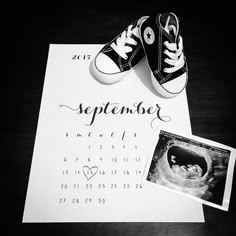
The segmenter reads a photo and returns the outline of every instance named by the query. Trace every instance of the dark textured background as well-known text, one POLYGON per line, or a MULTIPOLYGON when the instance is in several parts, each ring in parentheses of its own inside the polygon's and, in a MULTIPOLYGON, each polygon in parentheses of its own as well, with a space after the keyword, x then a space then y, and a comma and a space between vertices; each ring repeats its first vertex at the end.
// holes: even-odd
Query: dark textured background
POLYGON ((80 5, 82 3, 62 5, 58 2, 53 5, 34 2, 30 4, 24 4, 2 6, 3 24, 1 35, 3 42, 1 46, 1 55, 3 60, 1 68, 1 115, 3 119, 1 127, 2 133, 2 168, 1 194, 3 198, 2 205, 2 224, 6 230, 4 235, 16 235, 22 233, 22 235, 182 235, 235 235, 234 219, 236 215, 235 182, 234 182, 229 210, 227 213, 204 205, 204 211, 206 223, 116 223, 22 224, 22 218, 37 125, 48 52, 50 43, 67 44, 92 44, 105 43, 117 35, 131 22, 142 15, 150 15, 153 10, 158 11, 170 10, 177 14, 181 21, 184 45, 189 67, 189 83, 187 89, 188 100, 193 134, 231 146, 236 147, 235 132, 236 128, 235 99, 235 57, 234 14, 232 6, 225 1, 206 6, 205 2, 188 1, 187 5, 177 2, 173 5, 170 1, 164 3, 143 1, 123 2, 119 1, 98 7, 99 2, 80 5))

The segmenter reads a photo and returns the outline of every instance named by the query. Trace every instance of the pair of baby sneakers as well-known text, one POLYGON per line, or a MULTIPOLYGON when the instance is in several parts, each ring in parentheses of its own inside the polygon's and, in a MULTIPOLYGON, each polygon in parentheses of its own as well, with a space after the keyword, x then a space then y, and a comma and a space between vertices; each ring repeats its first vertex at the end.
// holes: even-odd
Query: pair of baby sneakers
POLYGON ((149 17, 145 16, 135 21, 130 25, 120 34, 110 42, 105 45, 95 57, 92 63, 92 72, 97 79, 104 83, 111 84, 122 80, 129 71, 146 55, 151 74, 151 81, 157 93, 166 98, 174 97, 180 93, 186 87, 188 74, 186 60, 183 49, 183 40, 180 34, 180 28, 179 21, 176 15, 172 13, 158 13, 149 17))

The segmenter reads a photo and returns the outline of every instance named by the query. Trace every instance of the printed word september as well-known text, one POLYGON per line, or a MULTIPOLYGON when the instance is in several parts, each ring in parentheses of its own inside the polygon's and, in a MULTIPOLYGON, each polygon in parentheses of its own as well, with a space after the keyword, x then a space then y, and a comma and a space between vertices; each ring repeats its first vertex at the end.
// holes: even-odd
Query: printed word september
POLYGON ((82 114, 91 115, 90 121, 85 125, 90 126, 94 123, 97 116, 98 115, 103 114, 107 115, 110 114, 115 115, 119 114, 123 115, 128 114, 148 114, 150 115, 155 114, 155 116, 152 120, 151 123, 151 127, 154 120, 158 119, 164 122, 168 122, 172 119, 171 118, 170 116, 163 116, 161 113, 161 108, 157 103, 153 106, 144 106, 143 101, 141 101, 137 103, 133 103, 131 107, 125 106, 123 106, 118 103, 112 103, 110 102, 104 103, 100 106, 87 106, 82 103, 79 104, 78 107, 74 108, 64 104, 60 104, 59 107, 63 107, 68 109, 78 114, 82 114))

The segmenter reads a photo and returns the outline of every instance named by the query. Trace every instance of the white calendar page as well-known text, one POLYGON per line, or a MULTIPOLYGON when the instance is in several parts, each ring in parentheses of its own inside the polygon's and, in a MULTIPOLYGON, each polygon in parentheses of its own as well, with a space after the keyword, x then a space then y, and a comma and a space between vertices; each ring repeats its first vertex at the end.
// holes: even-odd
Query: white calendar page
POLYGON ((167 128, 176 132, 181 131, 191 134, 191 130, 186 92, 172 99, 163 99, 157 96, 152 87, 146 60, 141 61, 121 82, 110 85, 105 85, 97 81, 90 73, 90 63, 103 45, 50 45, 39 118, 30 175, 23 218, 23 222, 203 222, 204 218, 201 204, 192 200, 164 190, 143 186, 141 182, 147 160, 154 147, 153 145, 157 128, 167 128))

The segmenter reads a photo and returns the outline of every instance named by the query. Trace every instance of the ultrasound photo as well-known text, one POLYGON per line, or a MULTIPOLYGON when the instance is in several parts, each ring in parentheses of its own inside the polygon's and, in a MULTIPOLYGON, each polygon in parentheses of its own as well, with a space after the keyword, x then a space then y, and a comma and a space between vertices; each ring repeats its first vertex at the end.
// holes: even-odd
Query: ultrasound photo
MULTIPOLYGON (((163 186, 168 188, 191 196, 203 200, 204 203, 208 202, 220 206, 219 209, 223 206, 227 175, 231 152, 229 148, 229 150, 207 144, 188 138, 161 130, 159 134, 159 138, 154 151, 146 177, 146 181, 154 184, 163 186)), ((232 173, 230 173, 230 174, 232 178, 232 173)))

